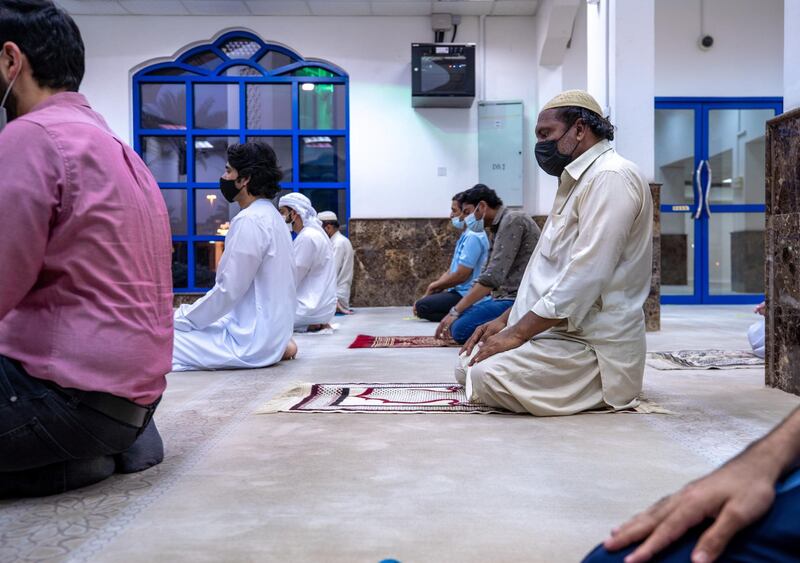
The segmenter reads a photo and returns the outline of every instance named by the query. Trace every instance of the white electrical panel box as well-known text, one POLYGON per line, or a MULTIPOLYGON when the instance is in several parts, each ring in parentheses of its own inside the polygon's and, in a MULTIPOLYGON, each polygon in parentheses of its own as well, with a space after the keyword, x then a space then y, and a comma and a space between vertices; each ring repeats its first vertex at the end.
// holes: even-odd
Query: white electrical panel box
POLYGON ((519 101, 481 101, 478 105, 479 181, 495 190, 507 206, 523 206, 523 146, 524 124, 523 103, 519 101))

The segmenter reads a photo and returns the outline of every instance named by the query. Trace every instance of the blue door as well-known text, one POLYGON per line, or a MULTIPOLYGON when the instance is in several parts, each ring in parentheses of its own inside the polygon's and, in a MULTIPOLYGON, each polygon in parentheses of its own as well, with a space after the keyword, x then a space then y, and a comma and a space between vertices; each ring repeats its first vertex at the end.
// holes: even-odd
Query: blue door
POLYGON ((655 114, 655 178, 662 184, 661 201, 661 233, 662 304, 732 304, 757 303, 763 300, 764 281, 765 161, 765 122, 782 111, 782 100, 778 98, 657 98, 655 114))

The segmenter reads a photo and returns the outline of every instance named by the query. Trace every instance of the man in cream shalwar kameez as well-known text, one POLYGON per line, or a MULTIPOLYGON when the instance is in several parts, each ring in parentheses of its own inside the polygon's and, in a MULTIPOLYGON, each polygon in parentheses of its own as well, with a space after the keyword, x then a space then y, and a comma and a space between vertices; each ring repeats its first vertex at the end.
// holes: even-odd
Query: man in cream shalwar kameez
MULTIPOLYGON (((637 406, 642 384, 646 349, 643 304, 649 292, 652 268, 652 202, 649 186, 637 167, 617 154, 607 139, 598 139, 586 125, 577 127, 588 148, 563 168, 555 201, 539 242, 523 277, 515 303, 504 320, 508 327, 499 332, 497 324, 488 338, 477 333, 465 347, 469 351, 475 343, 484 340, 473 352, 473 365, 468 368, 469 358, 463 353, 456 371, 457 381, 464 383, 469 368, 471 399, 518 412, 527 412, 539 416, 568 415, 591 409, 623 409, 637 406), (526 324, 539 327, 520 336, 520 327, 526 324)), ((599 105, 585 93, 565 93, 555 99, 540 115, 560 115, 557 108, 588 108, 600 117, 599 105)), ((556 135, 537 126, 537 136, 561 140, 576 123, 563 123, 556 135)), ((565 160, 571 149, 567 137, 558 152, 565 160)))

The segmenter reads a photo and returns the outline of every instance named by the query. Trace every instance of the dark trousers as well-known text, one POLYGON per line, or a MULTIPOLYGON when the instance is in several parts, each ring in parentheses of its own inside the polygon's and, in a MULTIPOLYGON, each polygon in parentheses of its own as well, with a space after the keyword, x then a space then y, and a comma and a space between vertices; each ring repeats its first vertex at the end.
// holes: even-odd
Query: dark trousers
MULTIPOLYGON (((718 561, 723 562, 755 563, 768 561, 779 563, 800 562, 800 492, 800 486, 783 491, 779 486, 775 501, 769 512, 757 522, 738 533, 728 545, 718 561)), ((654 562, 667 563, 683 563, 690 561, 690 555, 700 536, 710 524, 708 522, 692 529, 653 559, 654 562)), ((625 557, 635 549, 636 545, 611 554, 600 545, 584 561, 584 563, 622 563, 625 557)))
POLYGON ((143 469, 161 461, 163 457, 163 446, 153 422, 142 429, 115 420, 53 389, 52 385, 30 376, 18 362, 0 355, 0 498, 50 495, 85 486, 101 481, 116 472, 127 472, 136 467, 143 469), (136 459, 131 460, 130 453, 136 454, 136 459))
POLYGON ((449 290, 443 292, 432 294, 417 301, 415 305, 418 317, 429 321, 440 322, 448 313, 460 300, 462 296, 457 292, 453 290, 449 290))

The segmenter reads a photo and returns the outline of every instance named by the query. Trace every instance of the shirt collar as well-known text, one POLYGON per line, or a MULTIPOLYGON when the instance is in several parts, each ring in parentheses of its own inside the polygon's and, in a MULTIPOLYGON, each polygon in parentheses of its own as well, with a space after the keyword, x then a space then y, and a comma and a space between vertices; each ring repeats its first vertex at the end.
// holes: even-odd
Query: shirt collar
POLYGON ((508 209, 503 205, 497 211, 493 220, 491 227, 493 231, 496 231, 501 221, 503 216, 508 209))
POLYGON ((591 147, 567 166, 561 176, 561 181, 564 183, 567 179, 565 175, 572 179, 572 183, 576 183, 580 178, 599 156, 612 149, 610 143, 606 138, 591 147))
POLYGON ((46 99, 35 106, 31 111, 31 112, 42 110, 51 106, 62 105, 81 106, 90 107, 88 102, 84 95, 76 92, 60 92, 50 96, 46 99))

